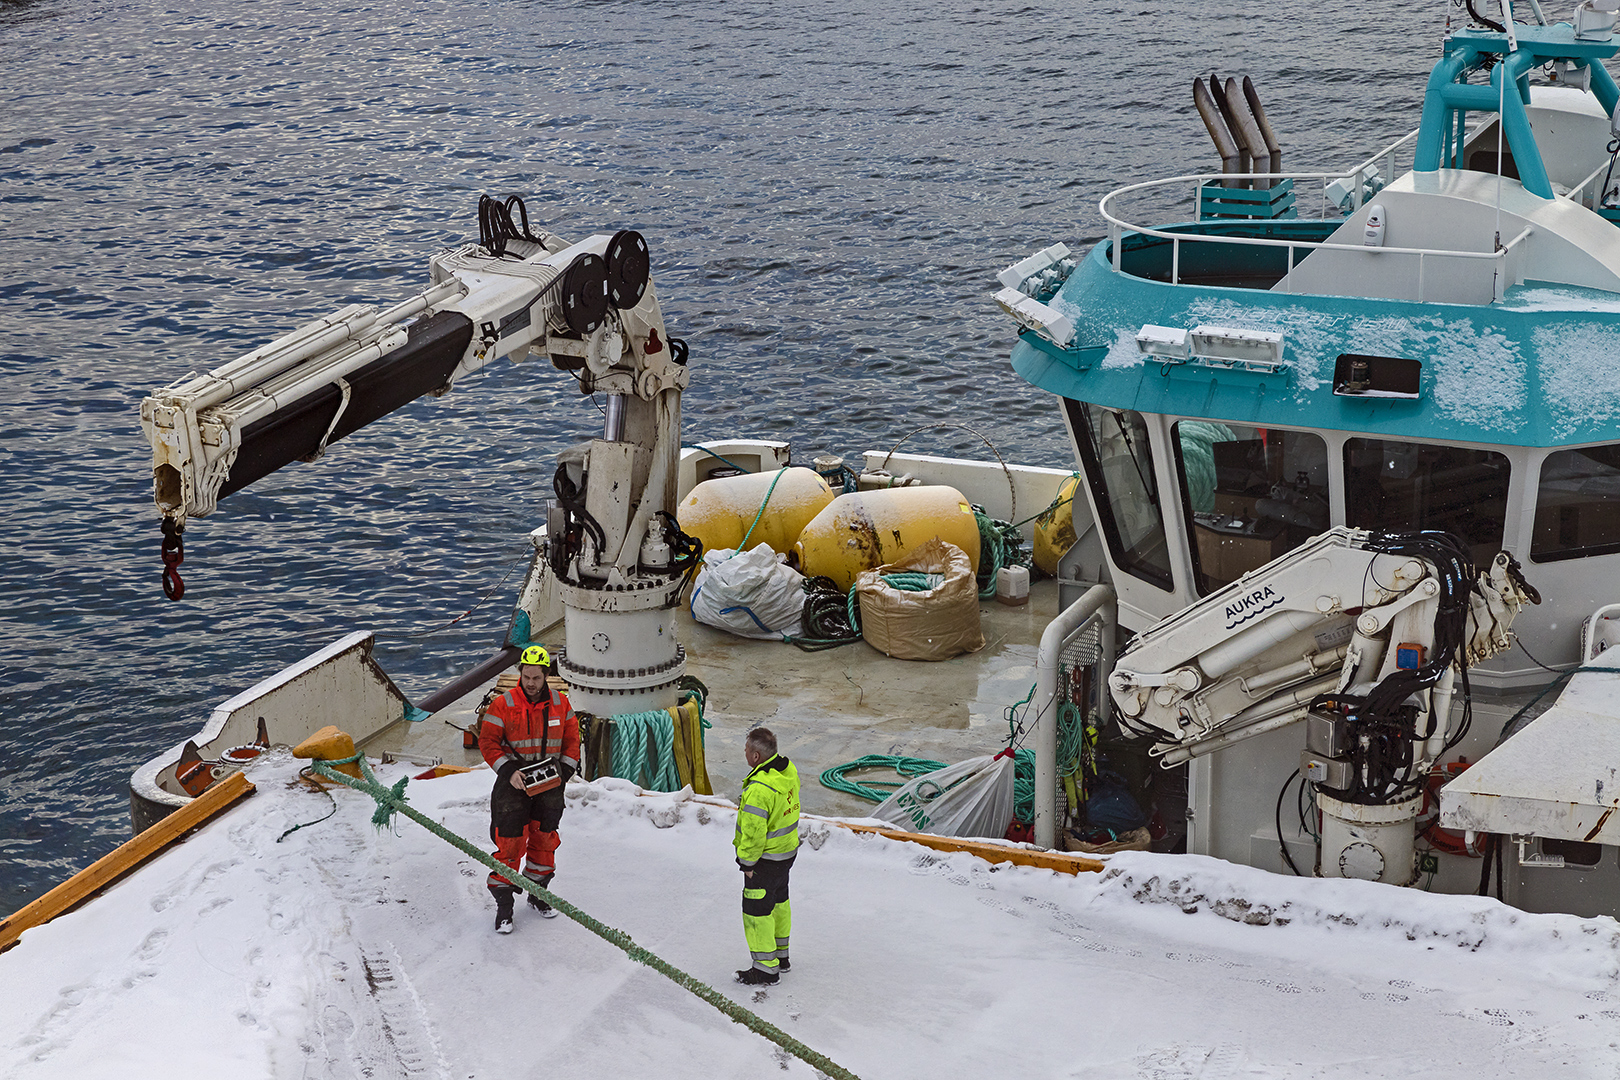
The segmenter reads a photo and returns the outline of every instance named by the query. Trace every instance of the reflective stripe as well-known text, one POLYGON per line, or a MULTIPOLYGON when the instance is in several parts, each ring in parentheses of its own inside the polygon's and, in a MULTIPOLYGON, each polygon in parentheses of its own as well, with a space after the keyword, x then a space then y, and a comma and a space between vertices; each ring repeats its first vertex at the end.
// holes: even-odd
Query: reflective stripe
POLYGON ((797 853, 796 851, 778 853, 766 852, 761 855, 761 859, 775 861, 784 861, 794 859, 797 853))
POLYGON ((751 958, 756 960, 773 959, 777 956, 774 949, 769 951, 759 951, 751 952, 751 958))
POLYGON ((788 950, 789 944, 789 938, 783 937, 778 937, 776 941, 778 952, 784 952, 788 950))
POLYGON ((579 762, 575 759, 565 756, 560 759, 561 761, 577 771, 579 764, 579 762))
POLYGON ((743 859, 739 857, 738 862, 746 866, 755 866, 758 860, 753 860, 743 859))
POLYGON ((492 712, 485 712, 484 721, 493 725, 504 729, 505 725, 502 719, 492 712))
POLYGON ((756 959, 753 963, 753 967, 759 970, 770 973, 776 973, 779 969, 779 965, 776 961, 774 953, 771 953, 771 960, 768 964, 764 961, 756 959))
POLYGON ((768 820, 769 816, 766 810, 752 806, 744 806, 740 808, 740 812, 745 813, 753 814, 768 820))
POLYGON ((796 831, 799 823, 795 822, 794 824, 775 830, 766 833, 766 838, 771 839, 780 838, 796 831))

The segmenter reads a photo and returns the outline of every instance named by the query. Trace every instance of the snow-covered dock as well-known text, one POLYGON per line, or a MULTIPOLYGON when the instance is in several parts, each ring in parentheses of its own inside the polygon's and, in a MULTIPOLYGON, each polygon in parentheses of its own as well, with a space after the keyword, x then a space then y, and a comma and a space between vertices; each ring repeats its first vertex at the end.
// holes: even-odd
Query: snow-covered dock
MULTIPOLYGON (((754 992, 729 981, 744 960, 730 810, 607 781, 571 785, 555 891, 682 969, 704 979, 863 1078, 963 1076, 1122 1077, 1614 1077, 1620 1068, 1620 927, 1612 920, 1524 914, 1490 899, 1436 895, 1357 881, 1291 879, 1195 856, 1114 855, 1105 872, 1074 877, 938 853, 810 820, 794 879, 793 969, 777 987, 754 992)), ((482 867, 409 821, 375 832, 369 798, 338 789, 333 817, 276 841, 288 827, 326 814, 328 799, 295 780, 298 763, 280 753, 250 769, 258 795, 83 908, 26 934, 0 961, 0 1076, 166 1078, 182 1073, 266 1077, 748 1077, 813 1071, 567 919, 543 920, 520 908, 517 933, 496 937, 482 867)), ((466 837, 486 834, 489 773, 482 771, 409 784, 412 804, 466 837)), ((407 767, 384 766, 378 774, 390 783, 407 767)))

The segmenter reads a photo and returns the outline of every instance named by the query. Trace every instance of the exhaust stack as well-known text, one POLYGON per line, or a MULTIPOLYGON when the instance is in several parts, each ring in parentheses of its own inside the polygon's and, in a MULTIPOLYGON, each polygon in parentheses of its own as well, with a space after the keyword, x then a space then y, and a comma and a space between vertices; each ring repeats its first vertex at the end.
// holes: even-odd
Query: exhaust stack
POLYGON ((1279 141, 1267 118, 1256 89, 1248 76, 1244 76, 1242 82, 1243 96, 1264 140, 1269 155, 1269 172, 1278 173, 1282 171, 1282 155, 1279 141))
MULTIPOLYGON (((1222 172, 1228 177, 1222 181, 1222 186, 1232 188, 1242 186, 1236 175, 1249 171, 1249 162, 1244 160, 1248 155, 1242 151, 1231 132, 1214 95, 1201 78, 1195 78, 1193 90, 1194 103, 1222 160, 1222 172)), ((1218 87, 1212 76, 1211 85, 1218 87)))

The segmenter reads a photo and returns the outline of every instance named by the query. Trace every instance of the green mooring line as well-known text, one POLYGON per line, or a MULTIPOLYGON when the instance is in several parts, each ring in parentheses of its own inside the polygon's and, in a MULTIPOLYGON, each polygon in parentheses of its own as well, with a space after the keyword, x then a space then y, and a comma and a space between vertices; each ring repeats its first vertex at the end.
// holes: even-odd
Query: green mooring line
POLYGON ((391 789, 377 780, 363 756, 356 755, 367 780, 358 780, 334 770, 327 762, 315 761, 314 768, 320 775, 370 795, 379 804, 378 816, 384 819, 397 810, 528 893, 544 901, 563 914, 627 954, 630 959, 649 966, 725 1014, 730 1020, 745 1026, 835 1080, 860 1080, 856 1075, 699 980, 636 944, 628 934, 600 922, 570 903, 493 859, 488 853, 409 806, 403 794, 404 780, 391 789))

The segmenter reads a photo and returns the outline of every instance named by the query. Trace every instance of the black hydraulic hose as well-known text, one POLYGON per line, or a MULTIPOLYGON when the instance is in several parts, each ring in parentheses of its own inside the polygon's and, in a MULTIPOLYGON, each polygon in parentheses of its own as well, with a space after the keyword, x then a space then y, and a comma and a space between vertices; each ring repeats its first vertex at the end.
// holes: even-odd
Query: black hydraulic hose
MULTIPOLYGON (((1294 778, 1300 776, 1300 771, 1296 768, 1285 781, 1279 792, 1276 805, 1275 818, 1279 847, 1283 860, 1295 876, 1304 876, 1293 861, 1284 841, 1281 830, 1281 809, 1284 797, 1294 778)), ((1303 786, 1304 780, 1300 780, 1303 786)))
POLYGON ((1466 9, 1473 20, 1499 33, 1505 33, 1506 29, 1504 25, 1480 14, 1475 8, 1472 0, 1465 0, 1466 9))
POLYGON ((1482 845, 1482 869, 1480 881, 1477 891, 1478 896, 1488 896, 1492 863, 1497 851, 1499 837, 1493 834, 1487 834, 1482 845))

